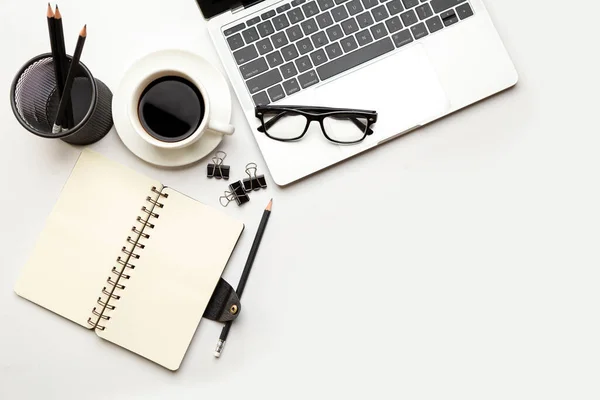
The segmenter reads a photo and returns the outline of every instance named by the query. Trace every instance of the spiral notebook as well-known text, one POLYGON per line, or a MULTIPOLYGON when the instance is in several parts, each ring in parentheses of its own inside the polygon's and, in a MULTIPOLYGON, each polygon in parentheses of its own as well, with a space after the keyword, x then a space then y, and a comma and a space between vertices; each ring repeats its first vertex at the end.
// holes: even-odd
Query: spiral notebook
POLYGON ((179 368, 206 307, 243 230, 243 224, 174 190, 86 149, 80 157, 51 214, 28 261, 22 271, 15 288, 17 294, 84 327, 95 331, 98 336, 140 355, 171 370, 179 368))

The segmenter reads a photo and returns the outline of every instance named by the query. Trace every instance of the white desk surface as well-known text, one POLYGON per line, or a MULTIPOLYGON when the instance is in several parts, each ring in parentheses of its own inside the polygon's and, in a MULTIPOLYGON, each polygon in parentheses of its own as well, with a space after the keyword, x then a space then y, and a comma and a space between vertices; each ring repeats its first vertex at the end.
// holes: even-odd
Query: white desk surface
MULTIPOLYGON (((60 141, 47 141, 28 134, 14 119, 7 99, 13 75, 26 60, 48 50, 44 1, 2 1, 0 93, 5 96, 0 105, 0 170, 4 189, 0 201, 2 213, 0 279, 0 399, 241 399, 376 398, 433 399, 597 399, 600 395, 600 317, 600 190, 599 62, 597 22, 600 6, 591 0, 575 6, 553 7, 543 1, 487 0, 488 8, 521 76, 516 88, 285 189, 270 185, 267 191, 256 193, 245 207, 230 206, 226 212, 243 220, 248 226, 225 277, 236 284, 262 211, 271 196, 275 199, 270 224, 243 298, 244 310, 233 328, 222 359, 216 360, 212 354, 221 326, 208 320, 201 323, 180 371, 174 374, 103 340, 92 333, 14 295, 12 287, 80 151, 60 141)), ((70 50, 83 23, 90 27, 83 62, 114 91, 131 62, 154 50, 176 47, 193 50, 218 63, 194 0, 88 2, 60 0, 70 50)), ((114 132, 91 148, 216 207, 225 183, 205 178, 206 161, 177 171, 155 168, 133 157, 114 132)), ((264 164, 236 101, 233 122, 239 131, 223 145, 235 172, 242 174, 245 163, 255 160, 265 172, 264 164)))

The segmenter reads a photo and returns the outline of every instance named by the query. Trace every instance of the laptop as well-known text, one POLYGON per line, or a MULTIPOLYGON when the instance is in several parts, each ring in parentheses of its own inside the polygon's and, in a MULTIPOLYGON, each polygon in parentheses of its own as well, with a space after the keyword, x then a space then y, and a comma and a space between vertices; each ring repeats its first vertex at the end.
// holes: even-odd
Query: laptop
POLYGON ((232 0, 197 0, 208 26, 209 33, 274 181, 281 186, 291 183, 402 135, 515 85, 518 75, 485 7, 482 0, 271 0, 243 2, 232 0), (273 140, 257 130, 261 123, 255 116, 255 106, 266 104, 320 106, 372 110, 379 112, 372 134, 359 144, 343 146, 328 142, 314 123, 300 142, 282 142, 273 140))

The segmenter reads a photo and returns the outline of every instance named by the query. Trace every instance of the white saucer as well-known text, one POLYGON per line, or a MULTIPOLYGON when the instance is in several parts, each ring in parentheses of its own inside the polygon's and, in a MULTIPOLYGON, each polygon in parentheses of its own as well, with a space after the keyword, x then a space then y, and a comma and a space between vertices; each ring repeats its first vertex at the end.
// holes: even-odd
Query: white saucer
POLYGON ((183 166, 196 162, 212 153, 221 142, 224 136, 208 131, 196 142, 189 146, 179 149, 164 149, 153 146, 140 137, 131 124, 128 109, 135 89, 145 77, 156 71, 173 68, 183 71, 190 76, 203 83, 209 95, 211 104, 211 117, 223 123, 229 123, 232 109, 231 94, 226 80, 222 74, 205 59, 195 54, 180 50, 166 50, 150 54, 136 62, 125 75, 113 99, 113 116, 115 127, 119 136, 126 147, 142 160, 155 165, 165 167, 176 167, 183 166))

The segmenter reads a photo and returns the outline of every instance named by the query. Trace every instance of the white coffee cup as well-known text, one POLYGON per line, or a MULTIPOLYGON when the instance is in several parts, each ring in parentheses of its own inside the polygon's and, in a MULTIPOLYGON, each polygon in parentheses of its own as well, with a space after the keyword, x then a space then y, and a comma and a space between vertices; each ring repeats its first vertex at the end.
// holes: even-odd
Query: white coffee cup
POLYGON ((231 125, 223 121, 216 121, 211 113, 212 107, 217 106, 212 104, 207 91, 202 83, 198 78, 184 72, 173 69, 155 71, 144 78, 140 80, 131 97, 129 108, 129 116, 131 124, 140 137, 150 144, 159 148, 168 149, 179 149, 190 145, 196 142, 207 132, 223 135, 232 135, 236 129, 231 125), (182 140, 173 142, 162 141, 152 136, 142 125, 139 114, 138 108, 141 97, 145 89, 155 81, 164 77, 177 77, 184 78, 195 86, 202 96, 204 105, 204 112, 199 125, 192 135, 182 140))

